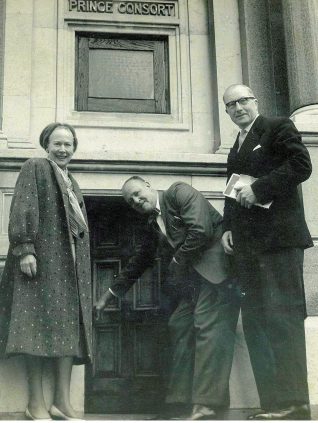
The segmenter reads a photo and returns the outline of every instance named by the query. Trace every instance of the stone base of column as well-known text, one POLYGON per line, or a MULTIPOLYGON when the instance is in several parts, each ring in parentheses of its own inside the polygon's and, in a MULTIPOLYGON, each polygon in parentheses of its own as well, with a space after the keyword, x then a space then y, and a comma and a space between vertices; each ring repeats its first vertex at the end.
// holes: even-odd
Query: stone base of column
POLYGON ((303 139, 306 145, 310 145, 311 143, 317 145, 318 143, 318 104, 312 104, 314 105, 305 106, 298 109, 294 111, 290 118, 294 123, 298 130, 302 133, 303 139))
POLYGON ((8 147, 7 137, 0 129, 0 150, 7 149, 8 147))

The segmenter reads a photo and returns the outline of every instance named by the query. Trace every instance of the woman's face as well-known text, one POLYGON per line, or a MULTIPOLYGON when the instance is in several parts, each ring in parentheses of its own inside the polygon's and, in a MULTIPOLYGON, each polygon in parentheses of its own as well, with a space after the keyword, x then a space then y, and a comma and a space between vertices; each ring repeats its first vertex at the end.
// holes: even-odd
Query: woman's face
POLYGON ((49 142, 47 148, 48 154, 48 158, 55 162, 57 165, 63 169, 65 169, 72 157, 74 153, 74 142, 72 133, 66 128, 61 127, 57 127, 52 133, 49 138, 49 142))

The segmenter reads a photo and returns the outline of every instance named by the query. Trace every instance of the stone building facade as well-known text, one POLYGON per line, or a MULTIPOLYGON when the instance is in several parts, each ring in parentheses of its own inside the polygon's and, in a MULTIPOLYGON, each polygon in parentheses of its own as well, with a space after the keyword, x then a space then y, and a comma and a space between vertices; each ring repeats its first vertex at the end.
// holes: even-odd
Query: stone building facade
MULTIPOLYGON (((302 187, 305 214, 316 246, 305 253, 305 283, 309 316, 306 322, 310 394, 313 405, 318 403, 318 368, 315 361, 318 354, 317 262, 318 218, 314 208, 317 199, 318 130, 318 0, 168 0, 164 1, 48 0, 0 0, 0 269, 4 265, 8 247, 7 230, 10 204, 15 183, 21 164, 30 157, 45 157, 38 143, 40 131, 52 121, 68 122, 75 127, 79 140, 79 146, 70 167, 85 196, 89 212, 92 238, 93 290, 95 299, 125 262, 125 244, 130 242, 129 234, 138 239, 138 224, 130 234, 131 214, 120 198, 120 188, 126 179, 135 174, 141 175, 158 189, 165 189, 174 181, 183 180, 200 190, 222 213, 227 154, 238 132, 226 114, 222 100, 224 89, 232 83, 244 83, 252 87, 260 103, 261 114, 290 116, 300 130, 313 162, 313 175, 302 187)), ((103 325, 94 324, 96 357, 91 368, 77 367, 73 375, 73 401, 76 407, 90 412, 147 411, 143 397, 158 398, 158 392, 151 390, 161 377, 157 351, 152 341, 153 325, 145 324, 144 317, 150 315, 154 326, 157 311, 160 307, 160 263, 154 272, 147 272, 128 296, 127 302, 106 311, 103 325), (134 387, 128 393, 124 405, 117 400, 130 383, 134 387), (133 392, 143 387, 137 405, 132 403, 133 392)), ((242 331, 239 324, 231 382, 231 408, 257 407, 258 399, 242 331)), ((25 371, 22 360, 18 358, 0 361, 0 412, 24 411, 27 401, 25 371)), ((49 374, 46 381, 48 403, 51 398, 51 380, 49 374)))

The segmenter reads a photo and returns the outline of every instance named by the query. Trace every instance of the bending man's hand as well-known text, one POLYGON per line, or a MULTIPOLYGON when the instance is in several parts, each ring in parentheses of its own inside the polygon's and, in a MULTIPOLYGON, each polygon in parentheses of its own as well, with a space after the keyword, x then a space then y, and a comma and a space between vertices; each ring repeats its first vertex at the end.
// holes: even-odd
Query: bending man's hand
POLYGON ((232 233, 231 231, 227 231, 223 234, 221 242, 223 247, 226 254, 228 254, 232 255, 234 251, 233 250, 233 244, 232 233))
POLYGON ((20 267, 21 271, 29 277, 31 278, 36 276, 37 270, 37 262, 35 257, 33 254, 29 254, 24 256, 20 259, 20 267))
POLYGON ((96 302, 94 306, 96 311, 99 312, 103 310, 115 297, 108 289, 104 294, 103 293, 97 302, 96 302))
POLYGON ((237 194, 236 201, 242 206, 249 209, 257 202, 257 199, 250 185, 244 185, 244 186, 236 188, 237 194))

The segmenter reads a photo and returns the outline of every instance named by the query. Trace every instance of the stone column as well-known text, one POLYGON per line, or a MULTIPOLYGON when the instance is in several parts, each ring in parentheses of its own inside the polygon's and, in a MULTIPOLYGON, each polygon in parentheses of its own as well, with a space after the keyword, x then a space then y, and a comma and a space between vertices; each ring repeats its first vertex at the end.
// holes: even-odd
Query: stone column
POLYGON ((6 135, 2 132, 2 107, 3 87, 3 76, 4 54, 4 36, 5 14, 5 5, 4 0, 0 0, 0 149, 8 147, 7 146, 7 139, 6 135))
MULTIPOLYGON (((306 218, 316 248, 318 244, 318 233, 317 229, 318 221, 316 206, 314 199, 318 197, 318 187, 316 183, 318 176, 318 0, 282 0, 285 32, 287 65, 288 71, 288 80, 291 110, 291 118, 302 135, 302 139, 309 151, 313 167, 313 172, 309 180, 302 185, 303 199, 306 218)), ((316 262, 318 253, 313 251, 316 262)), ((309 277, 314 279, 314 275, 309 277)))
POLYGON ((213 62, 213 73, 212 77, 214 86, 214 92, 218 94, 213 98, 215 110, 215 121, 214 126, 216 129, 214 135, 214 145, 218 147, 216 153, 227 155, 235 140, 238 131, 236 126, 232 123, 229 117, 226 113, 223 101, 223 93, 228 86, 235 83, 242 83, 242 70, 240 41, 239 14, 237 0, 212 0, 208 2, 209 8, 209 18, 212 50, 213 62))
POLYGON ((318 0, 282 0, 282 8, 283 12, 285 36, 288 77, 290 100, 290 113, 301 107, 314 104, 318 104, 318 0))
POLYGON ((255 95, 259 101, 260 112, 265 115, 271 115, 276 109, 276 105, 274 79, 272 54, 271 47, 269 11, 267 0, 239 0, 240 33, 241 45, 242 61, 243 83, 251 87, 255 95))

